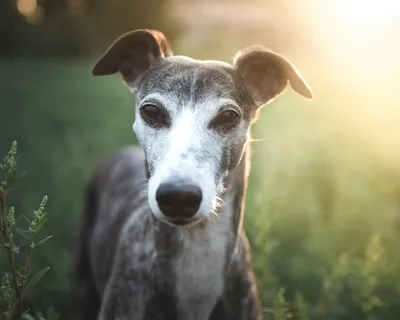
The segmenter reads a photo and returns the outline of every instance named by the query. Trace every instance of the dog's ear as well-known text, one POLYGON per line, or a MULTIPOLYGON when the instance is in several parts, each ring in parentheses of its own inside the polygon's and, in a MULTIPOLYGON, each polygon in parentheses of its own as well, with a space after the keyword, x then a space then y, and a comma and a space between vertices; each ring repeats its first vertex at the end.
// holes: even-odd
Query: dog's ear
POLYGON ((239 73, 244 80, 247 87, 255 103, 259 106, 263 105, 270 101, 280 94, 284 92, 288 82, 290 83, 295 92, 307 99, 312 99, 312 93, 307 83, 293 64, 283 56, 268 49, 263 47, 252 47, 243 51, 239 51, 234 58, 234 65, 235 71, 239 73))
POLYGON ((120 72, 127 83, 132 89, 136 88, 139 77, 158 59, 173 55, 166 37, 162 32, 154 30, 144 30, 140 29, 134 31, 128 32, 117 39, 97 62, 91 72, 95 76, 109 75, 120 72))

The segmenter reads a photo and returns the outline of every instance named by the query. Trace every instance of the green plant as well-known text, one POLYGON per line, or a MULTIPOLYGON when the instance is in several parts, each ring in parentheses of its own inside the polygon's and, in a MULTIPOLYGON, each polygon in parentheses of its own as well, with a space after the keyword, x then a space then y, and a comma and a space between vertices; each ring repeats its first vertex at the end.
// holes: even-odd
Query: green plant
MULTIPOLYGON (((44 225, 46 221, 46 216, 45 209, 47 201, 47 196, 44 196, 37 210, 35 210, 30 218, 22 215, 16 220, 15 208, 7 205, 7 197, 17 186, 24 173, 19 174, 17 170, 17 164, 19 157, 17 154, 17 143, 14 141, 8 154, 0 165, 0 208, 1 212, 0 221, 0 245, 3 247, 8 259, 10 271, 4 273, 1 284, 0 311, 3 320, 11 319, 14 314, 18 315, 18 319, 34 319, 29 310, 25 310, 23 306, 24 296, 43 276, 49 269, 47 266, 34 274, 30 268, 31 251, 51 239, 51 235, 37 241, 37 234, 44 225)), ((42 316, 37 319, 44 319, 42 316)))

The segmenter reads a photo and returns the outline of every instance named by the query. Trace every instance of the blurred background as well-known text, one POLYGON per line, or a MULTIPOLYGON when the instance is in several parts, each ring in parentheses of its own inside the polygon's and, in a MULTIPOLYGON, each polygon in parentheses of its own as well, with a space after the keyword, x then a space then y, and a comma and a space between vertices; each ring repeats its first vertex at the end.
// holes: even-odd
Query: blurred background
MULTIPOLYGON (((313 89, 315 100, 311 103, 304 101, 289 90, 272 104, 265 107, 253 129, 253 160, 246 206, 245 225, 252 246, 253 260, 266 319, 282 319, 273 311, 282 308, 300 307, 309 319, 386 319, 397 319, 400 312, 400 79, 400 2, 393 0, 305 0, 299 1, 244 0, 0 0, 0 156, 5 155, 14 139, 23 153, 19 168, 29 171, 10 200, 20 214, 32 212, 46 193, 49 197, 48 210, 49 219, 43 233, 55 235, 50 241, 35 251, 31 267, 37 270, 48 265, 51 269, 27 298, 30 306, 63 319, 70 319, 70 267, 85 182, 94 167, 106 155, 120 146, 136 143, 131 127, 134 120, 134 98, 123 85, 119 76, 92 78, 91 71, 93 64, 113 40, 122 33, 137 28, 158 28, 168 36, 176 53, 203 59, 219 59, 230 62, 236 51, 247 45, 259 43, 285 55, 298 67, 313 89)), ((1 273, 7 267, 4 261, 0 261, 1 273)))

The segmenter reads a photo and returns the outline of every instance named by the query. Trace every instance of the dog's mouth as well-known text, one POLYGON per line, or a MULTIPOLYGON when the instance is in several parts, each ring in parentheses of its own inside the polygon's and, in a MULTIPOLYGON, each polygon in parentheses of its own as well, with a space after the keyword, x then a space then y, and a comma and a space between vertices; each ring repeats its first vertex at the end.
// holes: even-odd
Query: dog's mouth
POLYGON ((162 220, 161 221, 173 227, 191 227, 200 223, 201 222, 202 222, 206 219, 202 218, 187 219, 177 218, 169 218, 163 217, 158 219, 162 220))

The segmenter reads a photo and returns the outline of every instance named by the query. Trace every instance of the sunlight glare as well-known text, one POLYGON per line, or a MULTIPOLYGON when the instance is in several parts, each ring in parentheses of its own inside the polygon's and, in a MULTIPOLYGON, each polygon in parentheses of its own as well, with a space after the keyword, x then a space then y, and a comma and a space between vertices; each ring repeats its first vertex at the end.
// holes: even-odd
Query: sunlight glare
POLYGON ((375 26, 378 25, 385 24, 395 17, 396 15, 400 14, 400 1, 394 0, 382 0, 378 1, 374 0, 337 0, 336 7, 337 5, 338 14, 342 22, 346 23, 348 25, 363 27, 375 26))

